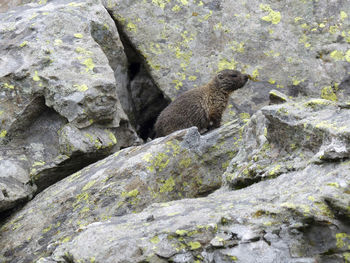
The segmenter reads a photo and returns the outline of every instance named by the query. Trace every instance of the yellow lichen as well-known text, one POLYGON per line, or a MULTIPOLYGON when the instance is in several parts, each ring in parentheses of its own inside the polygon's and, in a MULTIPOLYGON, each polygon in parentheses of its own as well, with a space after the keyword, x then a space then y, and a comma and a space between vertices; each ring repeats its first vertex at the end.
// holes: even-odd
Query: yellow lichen
POLYGON ((341 11, 340 13, 340 17, 343 22, 348 16, 346 12, 345 11, 341 11))
POLYGON ((21 43, 20 46, 21 47, 23 47, 27 45, 28 43, 28 41, 25 41, 21 43))
POLYGON ((336 236, 336 246, 341 249, 342 248, 350 244, 350 235, 346 233, 337 233, 336 236), (346 241, 347 240, 349 241, 346 241))
POLYGON ((74 37, 80 39, 84 38, 83 37, 83 34, 79 33, 74 34, 74 37))
POLYGON ((188 245, 190 246, 190 250, 195 250, 201 248, 201 244, 197 241, 193 241, 195 242, 189 242, 188 245))
POLYGON ((281 167, 281 165, 277 165, 273 168, 272 169, 269 173, 270 176, 274 176, 275 175, 280 171, 281 167))
POLYGON ((78 91, 83 92, 87 91, 88 89, 87 85, 85 84, 80 85, 76 84, 74 85, 73 85, 78 91))
POLYGON ((181 8, 179 5, 175 5, 172 9, 172 11, 177 12, 178 12, 182 9, 181 8))
POLYGON ((7 131, 6 130, 2 130, 0 133, 0 138, 4 138, 7 134, 7 131))
POLYGON ((137 28, 135 24, 131 22, 129 22, 126 27, 127 27, 127 30, 130 31, 137 33, 135 32, 137 32, 137 28))
POLYGON ((173 178, 171 176, 170 178, 165 181, 165 182, 160 188, 159 192, 162 193, 171 192, 173 189, 175 185, 175 182, 173 178))
POLYGON ((175 233, 180 236, 184 236, 187 235, 188 231, 184 230, 176 230, 176 232, 175 233))
POLYGON ((37 161, 33 163, 32 167, 42 166, 46 164, 45 163, 44 161, 37 161))
POLYGON ((337 101, 338 100, 336 95, 331 86, 328 86, 324 87, 321 91, 321 98, 328 100, 335 101, 337 101))
POLYGON ((55 39, 54 42, 54 46, 58 46, 63 44, 63 41, 60 39, 55 39))
POLYGON ((14 89, 14 85, 11 85, 7 83, 6 84, 5 82, 3 87, 7 89, 14 89))
POLYGON ((339 61, 343 60, 344 59, 344 55, 342 51, 336 50, 334 50, 334 51, 330 53, 330 55, 334 60, 339 61))
POLYGON ((40 81, 40 77, 38 75, 38 71, 35 71, 34 73, 33 80, 37 82, 40 81))
POLYGON ((149 240, 154 244, 158 244, 160 241, 159 237, 157 235, 152 238, 149 240))
POLYGON ((348 50, 347 51, 344 56, 345 60, 350 63, 350 49, 348 50))
POLYGON ((220 71, 226 69, 235 69, 235 68, 238 63, 239 62, 237 62, 233 59, 230 61, 229 61, 225 58, 226 59, 221 59, 218 64, 218 70, 220 71))
POLYGON ((179 163, 179 165, 185 168, 188 168, 190 166, 191 162, 191 158, 185 158, 187 159, 182 159, 179 163))
POLYGON ((122 197, 137 197, 137 196, 139 193, 138 189, 134 189, 134 190, 127 192, 122 192, 122 197))
POLYGON ((82 191, 85 191, 91 188, 96 182, 96 180, 93 180, 89 182, 82 188, 82 191))
POLYGON ((271 5, 264 4, 260 4, 260 9, 264 11, 269 13, 268 15, 261 18, 261 19, 265 21, 270 22, 273 24, 277 24, 279 23, 281 19, 281 15, 280 12, 272 10, 273 9, 269 6, 271 5))
POLYGON ((169 1, 164 0, 152 0, 152 3, 158 6, 162 9, 164 9, 167 1, 168 2, 170 1, 168 0, 169 1))
POLYGON ((86 66, 86 72, 90 71, 94 71, 93 70, 95 66, 94 62, 93 62, 92 58, 87 58, 89 59, 86 59, 82 62, 81 63, 86 66))
POLYGON ((117 144, 117 139, 114 134, 110 131, 106 130, 106 131, 108 134, 110 140, 112 141, 113 145, 117 144))

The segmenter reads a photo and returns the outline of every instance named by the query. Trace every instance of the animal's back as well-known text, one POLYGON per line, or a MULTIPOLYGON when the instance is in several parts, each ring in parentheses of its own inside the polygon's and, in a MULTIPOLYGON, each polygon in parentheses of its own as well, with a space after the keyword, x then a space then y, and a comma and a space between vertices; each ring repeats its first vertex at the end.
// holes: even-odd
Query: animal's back
POLYGON ((204 105, 205 101, 201 88, 195 88, 182 94, 172 102, 163 110, 159 116, 155 125, 156 137, 159 137, 167 135, 177 130, 188 128, 193 126, 197 126, 199 130, 205 128, 208 124, 208 113, 205 109, 204 105))

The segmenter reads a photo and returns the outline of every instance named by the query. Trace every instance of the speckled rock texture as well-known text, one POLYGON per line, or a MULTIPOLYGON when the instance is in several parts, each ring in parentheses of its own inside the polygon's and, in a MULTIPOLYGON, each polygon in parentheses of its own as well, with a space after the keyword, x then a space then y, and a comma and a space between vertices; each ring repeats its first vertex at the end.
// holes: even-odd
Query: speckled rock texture
POLYGON ((346 0, 332 1, 272 1, 268 0, 260 1, 251 0, 245 1, 221 0, 179 0, 175 1, 165 0, 127 1, 103 0, 104 4, 113 14, 118 23, 135 47, 143 56, 156 83, 170 98, 174 98, 181 92, 195 86, 204 84, 219 70, 226 68, 234 68, 250 74, 260 82, 251 82, 248 87, 234 93, 225 118, 236 113, 253 113, 264 104, 268 103, 268 89, 277 89, 290 96, 309 95, 335 100, 341 84, 346 80, 350 71, 350 2, 346 0))
POLYGON ((38 262, 240 262, 283 262, 287 263, 342 262, 349 262, 350 252, 350 215, 349 211, 350 197, 350 168, 348 148, 348 124, 344 121, 350 112, 348 109, 340 110, 333 102, 322 100, 310 100, 266 107, 252 117, 242 131, 240 150, 227 169, 226 178, 236 178, 238 174, 231 175, 231 171, 252 171, 248 181, 239 185, 241 189, 232 190, 233 181, 226 182, 226 186, 207 197, 166 202, 151 205, 140 213, 111 218, 105 222, 101 221, 92 224, 68 242, 59 245, 50 257, 43 258, 38 262), (257 142, 263 143, 266 156, 254 153, 250 146, 257 142), (265 177, 255 178, 263 168, 267 171, 265 177), (238 158, 245 167, 233 168, 238 158), (302 119, 298 119, 297 114, 302 112, 302 119), (314 116, 326 116, 319 120, 314 116), (333 116, 333 120, 327 120, 327 116, 333 116), (300 143, 295 142, 296 137, 300 143))
POLYGON ((346 0, 330 1, 178 0, 19 0, 0 3, 0 39, 0 263, 104 263, 162 262, 324 263, 350 263, 350 2, 346 0), (246 87, 233 93, 220 128, 201 136, 194 127, 137 146, 139 139, 134 130, 145 140, 152 135, 152 124, 160 110, 180 93, 193 87, 207 83, 218 71, 225 68, 238 69, 252 76, 246 87))
POLYGON ((110 153, 134 144, 138 138, 120 104, 116 91, 126 85, 124 80, 127 76, 127 60, 114 22, 103 6, 93 1, 84 1, 76 2, 60 0, 44 4, 28 4, 0 15, 0 190, 0 212, 15 206, 18 202, 28 199, 37 190, 41 190, 53 183, 92 162, 102 158, 110 153), (113 57, 108 48, 113 45, 113 57))
POLYGON ((203 136, 199 135, 197 128, 193 128, 175 133, 164 138, 160 138, 142 146, 129 147, 66 178, 40 193, 19 212, 7 220, 0 230, 0 262, 30 262, 42 256, 49 255, 55 247, 72 239, 89 224, 98 221, 105 221, 113 217, 140 212, 149 205, 156 202, 163 202, 185 198, 193 198, 207 195, 220 187, 222 180, 221 176, 229 162, 238 150, 239 128, 234 122, 203 136))

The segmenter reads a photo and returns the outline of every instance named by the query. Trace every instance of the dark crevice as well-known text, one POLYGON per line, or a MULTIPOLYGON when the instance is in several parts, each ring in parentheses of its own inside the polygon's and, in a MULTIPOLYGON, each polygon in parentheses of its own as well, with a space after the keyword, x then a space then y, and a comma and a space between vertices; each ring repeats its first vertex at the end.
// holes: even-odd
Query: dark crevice
POLYGON ((123 28, 114 17, 112 12, 107 10, 114 21, 119 34, 120 39, 123 45, 125 54, 127 58, 128 68, 128 73, 127 71, 128 78, 126 87, 127 91, 127 102, 120 101, 131 123, 140 137, 144 140, 150 138, 154 138, 154 133, 153 126, 160 112, 170 103, 170 99, 166 98, 161 90, 157 86, 151 75, 147 64, 144 58, 136 48, 123 30, 123 28))

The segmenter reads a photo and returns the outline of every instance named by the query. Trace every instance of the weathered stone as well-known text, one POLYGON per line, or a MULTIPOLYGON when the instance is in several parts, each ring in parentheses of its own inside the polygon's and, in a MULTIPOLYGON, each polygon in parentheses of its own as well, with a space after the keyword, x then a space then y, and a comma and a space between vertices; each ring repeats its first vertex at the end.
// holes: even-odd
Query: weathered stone
POLYGON ((267 89, 279 89, 288 96, 311 95, 333 100, 337 100, 337 95, 341 92, 337 88, 339 84, 344 84, 349 72, 350 52, 349 46, 350 40, 350 2, 346 0, 329 2, 321 1, 316 2, 310 1, 235 1, 231 0, 213 1, 209 0, 183 1, 151 0, 143 1, 127 1, 103 0, 104 5, 112 12, 120 28, 143 58, 153 79, 169 98, 173 99, 181 92, 208 82, 217 71, 226 68, 235 68, 250 74, 256 82, 251 83, 247 88, 233 94, 229 107, 224 119, 229 119, 235 113, 254 113, 253 107, 267 105, 269 101, 267 89), (257 88, 264 86, 263 90, 257 88))
POLYGON ((0 210, 13 207, 18 201, 29 198, 35 188, 27 187, 30 181, 37 185, 39 190, 99 159, 104 157, 110 153, 134 144, 139 140, 131 127, 118 99, 117 90, 126 88, 127 68, 127 60, 114 22, 100 2, 59 0, 59 1, 41 1, 21 6, 6 13, 0 14, 0 89, 0 159, 16 162, 26 174, 26 181, 16 178, 16 175, 1 174, 1 178, 8 178, 7 183, 2 180, 2 190, 8 193, 19 191, 18 199, 3 195, 0 201, 0 210), (16 190, 10 188, 16 184, 16 190), (21 155, 16 154, 16 148, 21 155))
POLYGON ((65 256, 73 261, 88 262, 93 258, 95 262, 154 262, 156 256, 174 262, 193 262, 197 260, 205 262, 255 262, 257 258, 261 262, 309 263, 314 262, 346 262, 349 255, 350 229, 348 224, 349 218, 338 217, 336 211, 323 200, 332 196, 342 197, 346 204, 349 200, 349 171, 350 167, 348 161, 338 163, 326 163, 322 165, 310 164, 303 170, 298 172, 289 172, 271 180, 267 180, 237 191, 221 191, 204 198, 179 200, 168 203, 155 204, 138 214, 132 214, 117 218, 112 218, 107 222, 95 223, 89 226, 69 242, 58 246, 51 257, 46 259, 62 263, 65 256), (164 247, 174 249, 172 253, 160 254, 159 250, 164 247), (151 213, 154 217, 154 221, 150 222, 145 221, 151 213), (217 238, 222 236, 220 245, 214 242, 217 238))
POLYGON ((265 107, 260 111, 249 121, 244 129, 244 133, 241 150, 232 161, 225 173, 226 181, 231 187, 238 188, 245 186, 263 179, 275 177, 286 172, 304 169, 311 162, 322 164, 329 161, 340 161, 350 157, 350 146, 349 142, 350 134, 350 126, 348 120, 350 117, 350 110, 339 108, 336 103, 328 100, 318 99, 312 99, 265 107))
MULTIPOLYGON (((236 123, 231 123, 201 137, 196 128, 180 131, 169 136, 155 140, 145 145, 127 148, 62 180, 39 194, 20 211, 8 219, 1 229, 0 254, 4 255, 0 260, 8 261, 25 262, 38 259, 41 253, 48 254, 55 247, 70 240, 87 225, 96 221, 105 221, 114 216, 120 216, 141 211, 152 203, 203 196, 207 195, 221 186, 221 176, 229 162, 238 150, 239 127, 236 123)), ((164 243, 163 248, 158 250, 157 255, 170 257, 178 252, 164 243)), ((135 242, 135 250, 122 254, 126 259, 136 253, 141 253, 135 242)), ((155 218, 149 213, 144 223, 152 223, 155 218)))

